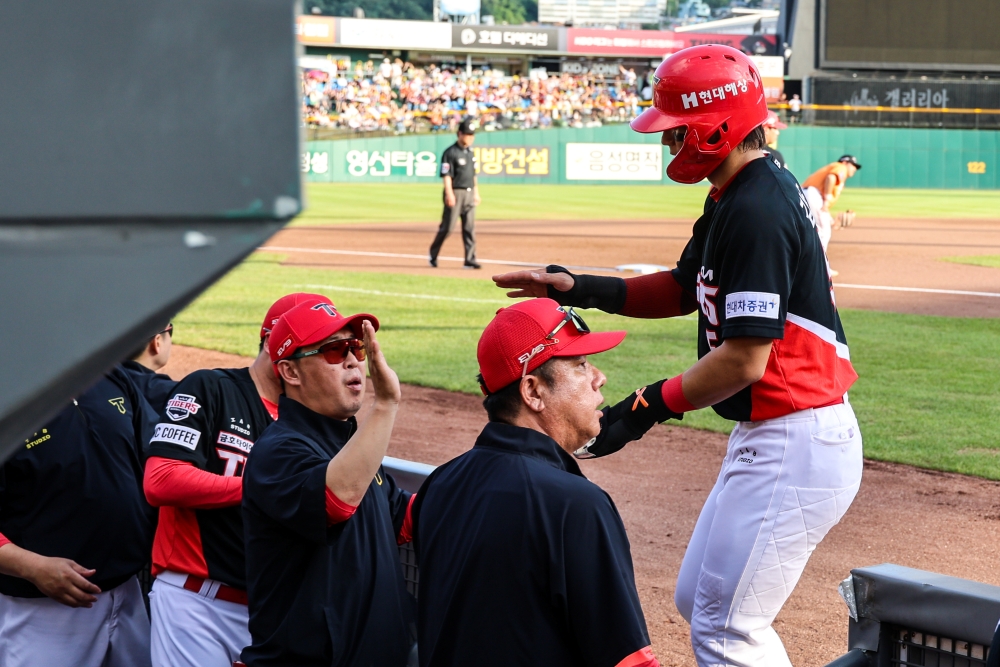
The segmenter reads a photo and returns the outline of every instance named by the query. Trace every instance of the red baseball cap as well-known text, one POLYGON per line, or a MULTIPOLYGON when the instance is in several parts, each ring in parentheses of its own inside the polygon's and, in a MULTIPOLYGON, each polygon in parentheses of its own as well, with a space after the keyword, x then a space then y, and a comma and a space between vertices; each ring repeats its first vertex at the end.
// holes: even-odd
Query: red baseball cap
POLYGON ((486 393, 493 393, 520 379, 524 373, 531 372, 553 357, 568 357, 600 353, 617 346, 626 336, 626 331, 598 332, 581 331, 577 323, 583 323, 571 308, 565 309, 552 299, 536 298, 500 309, 484 331, 479 341, 477 355, 486 393))
POLYGON ((271 305, 265 316, 261 327, 260 338, 262 339, 269 333, 270 333, 280 317, 286 312, 295 306, 299 304, 307 301, 331 304, 333 302, 329 298, 321 294, 305 293, 291 293, 280 298, 271 305))
POLYGON ((787 125, 781 122, 777 113, 769 109, 767 119, 761 124, 764 126, 774 128, 780 130, 787 129, 787 125))
POLYGON ((326 302, 307 301, 292 308, 282 315, 272 329, 269 347, 270 357, 273 363, 289 357, 298 349, 318 343, 347 327, 351 328, 356 337, 362 338, 362 320, 369 320, 377 331, 379 327, 378 319, 369 314, 358 314, 345 317, 339 313, 332 303, 326 302))

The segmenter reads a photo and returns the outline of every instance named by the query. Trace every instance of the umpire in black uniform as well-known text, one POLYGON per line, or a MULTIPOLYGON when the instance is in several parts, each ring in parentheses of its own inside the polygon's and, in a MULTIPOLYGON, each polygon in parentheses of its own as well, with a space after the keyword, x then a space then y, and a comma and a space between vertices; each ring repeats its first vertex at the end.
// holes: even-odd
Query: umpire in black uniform
POLYGON ((441 224, 429 251, 429 262, 432 267, 437 267, 437 260, 441 247, 453 228, 457 218, 461 216, 463 241, 465 250, 464 268, 473 269, 482 268, 475 258, 475 208, 480 202, 477 179, 475 172, 475 161, 471 147, 478 124, 474 119, 466 118, 459 125, 456 142, 444 151, 441 158, 440 174, 444 183, 444 207, 441 224))

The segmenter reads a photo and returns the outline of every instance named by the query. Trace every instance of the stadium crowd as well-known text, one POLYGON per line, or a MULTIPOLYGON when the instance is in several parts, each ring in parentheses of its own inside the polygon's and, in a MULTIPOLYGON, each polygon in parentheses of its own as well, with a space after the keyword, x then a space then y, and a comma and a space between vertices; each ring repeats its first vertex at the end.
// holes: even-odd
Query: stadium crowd
POLYGON ((637 115, 640 101, 650 92, 641 88, 645 83, 633 70, 620 67, 619 77, 562 74, 550 76, 542 72, 533 72, 530 77, 506 76, 497 70, 472 70, 470 75, 463 69, 430 65, 426 68, 396 59, 393 63, 386 59, 379 66, 357 62, 351 71, 302 70, 302 99, 304 124, 313 127, 347 128, 357 131, 393 131, 400 134, 417 130, 454 131, 463 116, 477 117, 484 130, 542 128, 556 126, 593 127, 612 122, 626 122, 637 115))

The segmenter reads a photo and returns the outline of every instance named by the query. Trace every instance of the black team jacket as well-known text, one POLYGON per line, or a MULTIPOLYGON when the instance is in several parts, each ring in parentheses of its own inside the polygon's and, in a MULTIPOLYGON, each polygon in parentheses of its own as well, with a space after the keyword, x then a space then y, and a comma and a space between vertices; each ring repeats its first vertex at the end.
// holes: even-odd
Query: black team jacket
POLYGON ((612 667, 650 644, 635 585, 630 549, 624 526, 612 500, 602 489, 584 478, 576 462, 547 435, 534 430, 493 422, 485 427, 472 450, 436 469, 423 484, 412 509, 414 538, 420 569, 418 600, 419 659, 421 667, 508 667, 512 665, 544 665, 548 667, 612 667))
POLYGON ((252 644, 241 652, 247 666, 402 667, 410 655, 415 638, 413 597, 406 591, 397 544, 407 513, 411 494, 398 488, 381 467, 352 517, 328 527, 326 511, 326 470, 330 461, 356 431, 356 420, 338 421, 319 414, 283 395, 279 403, 279 419, 257 439, 243 474, 243 513, 252 644))

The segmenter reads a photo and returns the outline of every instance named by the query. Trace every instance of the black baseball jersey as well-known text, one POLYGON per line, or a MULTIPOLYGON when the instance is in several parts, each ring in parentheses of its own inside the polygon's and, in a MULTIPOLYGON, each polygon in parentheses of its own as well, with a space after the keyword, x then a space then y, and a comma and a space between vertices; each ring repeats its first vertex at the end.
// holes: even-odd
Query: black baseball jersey
POLYGON ((783 156, 778 150, 768 147, 765 150, 778 164, 779 167, 783 169, 787 169, 787 165, 786 161, 783 156))
POLYGON ((405 522, 411 494, 401 490, 380 466, 354 514, 345 521, 328 525, 326 509, 326 475, 329 464, 358 428, 354 419, 339 421, 320 415, 284 395, 279 402, 281 418, 259 440, 247 464, 244 480, 243 512, 246 530, 250 645, 242 651, 242 660, 250 667, 286 666, 311 667, 404 667, 413 645, 414 604, 403 579, 396 540, 405 522))
MULTIPOLYGON (((218 475, 242 477, 245 463, 257 438, 273 421, 258 392, 247 368, 196 371, 181 381, 161 414, 149 446, 149 455, 190 462, 199 468, 218 475)), ((245 554, 241 509, 239 505, 214 509, 161 508, 153 555, 153 574, 168 570, 214 579, 240 589, 246 589, 245 554)))
POLYGON ((457 142, 444 151, 441 158, 440 177, 451 176, 453 189, 466 189, 474 187, 475 171, 475 161, 473 151, 471 147, 462 148, 457 142))
MULTIPOLYGON (((155 511, 147 504, 142 487, 144 464, 140 445, 148 435, 149 419, 142 412, 144 402, 126 373, 118 366, 70 403, 50 421, 24 441, 0 469, 0 532, 17 546, 45 556, 67 558, 98 572, 89 579, 105 592, 125 582, 147 564, 155 523, 155 511)), ((0 594, 19 597, 45 597, 33 584, 24 579, 0 574, 0 594)))
POLYGON ((680 285, 696 297, 700 305, 698 350, 700 358, 730 337, 761 337, 774 339, 764 378, 713 407, 721 417, 739 421, 758 421, 840 402, 857 377, 851 364, 848 347, 837 309, 829 269, 803 192, 791 174, 766 157, 749 162, 721 191, 713 191, 673 274, 680 285))
POLYGON ((610 495, 584 478, 576 462, 548 435, 529 429, 491 421, 483 430, 472 450, 437 468, 422 485, 413 506, 414 543, 420 567, 418 606, 419 659, 421 667, 503 667, 521 665, 612 667, 651 644, 635 586, 630 547, 624 526, 610 495))

